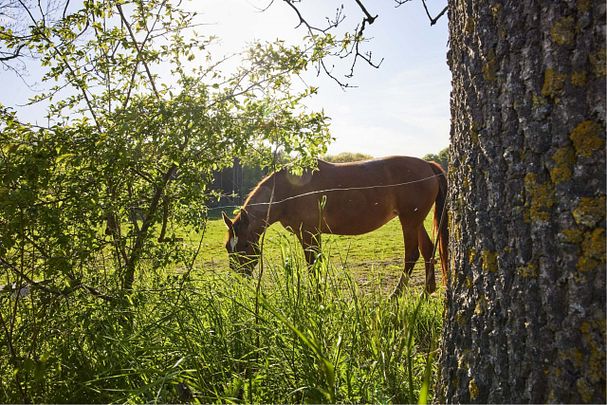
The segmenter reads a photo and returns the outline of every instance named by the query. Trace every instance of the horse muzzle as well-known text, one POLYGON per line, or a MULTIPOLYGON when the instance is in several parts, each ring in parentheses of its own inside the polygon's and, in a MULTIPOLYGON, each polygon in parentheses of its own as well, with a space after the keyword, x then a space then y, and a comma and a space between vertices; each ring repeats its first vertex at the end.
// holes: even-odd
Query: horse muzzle
POLYGON ((251 277, 253 273, 253 271, 259 260, 259 256, 255 255, 249 255, 236 253, 232 253, 229 258, 230 264, 231 271, 232 270, 239 274, 251 277))

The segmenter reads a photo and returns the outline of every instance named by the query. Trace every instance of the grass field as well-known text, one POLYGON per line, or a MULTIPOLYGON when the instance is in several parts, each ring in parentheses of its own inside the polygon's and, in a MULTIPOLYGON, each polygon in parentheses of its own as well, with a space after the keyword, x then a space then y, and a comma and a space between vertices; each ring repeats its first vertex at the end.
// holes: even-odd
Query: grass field
MULTIPOLYGON (((263 279, 243 277, 229 270, 224 244, 225 228, 222 220, 211 220, 207 225, 198 259, 189 269, 151 264, 140 271, 135 290, 123 301, 104 302, 81 289, 68 297, 51 297, 38 290, 19 301, 19 311, 7 295, 0 297, 0 310, 4 320, 12 315, 15 334, 0 336, 10 340, 12 351, 19 354, 19 358, 0 357, 0 402, 89 403, 411 403, 432 401, 443 306, 440 292, 428 297, 423 295, 423 265, 417 265, 411 284, 397 301, 388 298, 402 270, 403 245, 399 222, 393 221, 373 233, 356 237, 327 237, 323 242, 326 260, 320 260, 310 270, 304 262, 301 248, 295 238, 278 225, 267 230, 263 279)), ((199 243, 194 232, 181 243, 199 243)))
MULTIPOLYGON (((391 291, 395 286, 403 270, 404 250, 402 231, 398 219, 394 219, 374 232, 356 236, 323 235, 323 246, 333 266, 349 272, 363 290, 368 291, 379 289, 386 292, 391 291)), ((208 221, 199 260, 202 271, 220 272, 228 268, 228 258, 225 248, 226 228, 224 222, 220 219, 208 221)), ((267 230, 265 239, 264 254, 267 263, 275 263, 281 259, 281 246, 289 245, 297 256, 303 261, 303 252, 295 236, 286 230, 279 224, 274 224, 267 230)), ((422 257, 420 257, 412 273, 409 285, 413 287, 423 287, 424 283, 425 272, 422 257)), ((425 225, 430 237, 434 240, 432 213, 427 217, 425 225)), ((441 282, 441 272, 437 254, 436 278, 438 287, 441 282)))

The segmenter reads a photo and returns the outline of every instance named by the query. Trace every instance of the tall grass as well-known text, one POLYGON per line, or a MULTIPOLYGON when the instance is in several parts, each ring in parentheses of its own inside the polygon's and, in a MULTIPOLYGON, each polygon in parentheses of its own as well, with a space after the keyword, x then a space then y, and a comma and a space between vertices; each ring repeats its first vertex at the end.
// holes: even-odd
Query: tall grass
MULTIPOLYGON (((189 274, 167 274, 163 271, 151 272, 141 280, 128 305, 118 305, 104 302, 84 293, 50 300, 39 291, 21 299, 22 314, 15 319, 13 345, 19 358, 16 363, 0 357, 0 402, 6 402, 163 402, 259 402, 263 403, 324 402, 418 402, 423 385, 422 399, 432 397, 432 376, 436 370, 432 354, 441 328, 442 306, 440 297, 423 297, 419 291, 407 290, 399 300, 390 301, 385 293, 362 293, 346 271, 338 269, 322 257, 312 269, 308 269, 291 239, 281 241, 281 259, 266 264, 259 289, 256 280, 234 274, 201 269, 189 274)), ((0 306, 3 316, 7 316, 14 298, 2 296, 0 306)))

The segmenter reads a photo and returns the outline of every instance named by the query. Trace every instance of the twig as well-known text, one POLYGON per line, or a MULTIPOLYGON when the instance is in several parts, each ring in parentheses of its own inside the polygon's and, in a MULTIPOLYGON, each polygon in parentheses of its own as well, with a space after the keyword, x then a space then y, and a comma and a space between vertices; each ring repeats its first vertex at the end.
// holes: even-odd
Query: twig
POLYGON ((430 15, 430 13, 426 4, 426 0, 422 0, 422 3, 424 7, 425 11, 427 15, 430 20, 430 26, 431 26, 435 25, 440 18, 447 12, 449 6, 445 6, 441 12, 434 18, 430 15))
MULTIPOLYGON (((78 283, 70 287, 63 289, 62 290, 44 285, 45 281, 35 281, 26 275, 15 266, 0 256, 0 264, 6 268, 11 270, 24 280, 30 286, 54 295, 66 296, 81 288, 87 290, 94 296, 109 302, 115 301, 112 297, 102 293, 95 288, 82 283, 78 283)), ((69 276, 69 278, 73 281, 69 276)))
POLYGON ((8 53, 10 52, 6 52, 2 51, 2 54, 10 54, 7 56, 0 56, 0 62, 4 62, 10 60, 15 59, 21 56, 21 51, 25 46, 25 44, 22 44, 17 47, 17 49, 11 54, 8 53))
MULTIPOLYGON (((128 31, 134 46, 138 54, 137 59, 141 62, 145 69, 153 91, 156 97, 160 99, 160 95, 156 88, 155 82, 148 65, 146 61, 139 57, 142 53, 144 44, 143 43, 140 49, 135 36, 130 25, 127 20, 123 12, 122 6, 119 3, 117 6, 121 19, 126 27, 128 31)), ((167 1, 164 1, 160 6, 161 10, 166 2, 167 1)), ((148 36, 149 36, 151 31, 148 31, 148 36)), ((160 9, 159 12, 160 15, 160 9)))

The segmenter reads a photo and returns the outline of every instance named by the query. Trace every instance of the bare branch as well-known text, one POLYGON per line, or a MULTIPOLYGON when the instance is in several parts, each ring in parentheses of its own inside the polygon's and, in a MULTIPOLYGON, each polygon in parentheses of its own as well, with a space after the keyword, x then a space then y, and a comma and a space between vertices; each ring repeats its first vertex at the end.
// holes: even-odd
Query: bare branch
POLYGON ((427 6, 425 0, 421 0, 427 15, 430 20, 430 26, 431 26, 435 25, 440 18, 447 12, 449 6, 445 6, 441 12, 434 18, 431 16, 427 6))
MULTIPOLYGON (((329 55, 340 59, 353 58, 350 67, 350 72, 344 76, 347 78, 352 78, 355 67, 360 59, 364 60, 368 65, 375 68, 379 68, 383 59, 377 63, 373 61, 372 52, 365 52, 361 50, 361 43, 365 42, 364 35, 365 30, 369 25, 373 24, 379 15, 372 15, 364 4, 362 0, 354 0, 363 15, 361 23, 355 29, 353 35, 338 42, 342 45, 341 49, 333 52, 329 55)), ((299 9, 294 0, 283 0, 298 16, 299 22, 296 28, 302 25, 306 27, 312 41, 318 45, 317 35, 328 35, 330 31, 338 27, 345 19, 343 12, 344 7, 343 4, 338 8, 334 19, 327 18, 327 26, 323 28, 315 26, 308 22, 299 9)), ((322 70, 328 76, 338 83, 339 86, 343 88, 354 87, 338 78, 333 71, 334 65, 329 67, 325 58, 321 58, 317 63, 317 71, 318 75, 322 70)))
POLYGON ((365 15, 365 17, 364 21, 366 21, 370 24, 372 24, 378 16, 379 15, 377 15, 373 17, 371 15, 367 10, 364 5, 360 0, 355 0, 365 15))
POLYGON ((25 44, 20 44, 22 45, 18 46, 16 50, 11 54, 9 52, 1 51, 0 50, 0 55, 8 54, 7 55, 9 56, 0 56, 0 62, 4 62, 10 60, 15 59, 21 56, 21 51, 25 46, 25 44))
MULTIPOLYGON (((297 7, 293 4, 293 0, 282 0, 288 5, 292 8, 297 15, 299 19, 299 24, 294 28, 299 28, 300 26, 305 25, 311 35, 314 35, 314 32, 325 34, 326 33, 333 28, 337 27, 338 23, 337 21, 333 21, 328 20, 329 24, 326 28, 319 28, 311 25, 303 16, 297 7)), ((269 3, 268 7, 272 4, 273 3, 269 3)))
POLYGON ((274 1, 275 0, 269 0, 269 2, 266 7, 261 7, 261 8, 254 5, 255 8, 260 12, 264 12, 266 11, 273 5, 274 1))
POLYGON ((66 0, 62 15, 62 18, 65 19, 67 14, 67 12, 70 2, 70 0, 66 0))
POLYGON ((396 6, 397 8, 408 2, 413 1, 411 0, 394 0, 396 4, 396 6))

